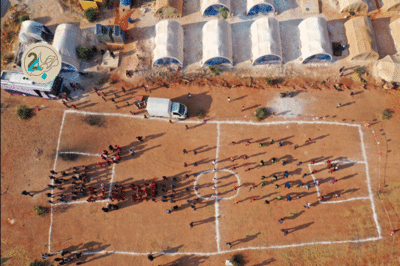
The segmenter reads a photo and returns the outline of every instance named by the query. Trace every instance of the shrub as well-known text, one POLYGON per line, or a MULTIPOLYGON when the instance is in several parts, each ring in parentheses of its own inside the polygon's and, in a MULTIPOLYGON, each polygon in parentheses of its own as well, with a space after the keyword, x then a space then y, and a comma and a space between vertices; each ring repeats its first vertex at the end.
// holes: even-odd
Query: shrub
POLYGON ((320 84, 325 84, 326 82, 327 81, 324 80, 320 81, 320 84))
POLYGON ((3 59, 6 65, 7 64, 8 64, 12 62, 14 58, 14 54, 13 53, 9 53, 11 54, 4 55, 3 59))
POLYGON ((51 263, 47 261, 45 261, 35 260, 35 261, 30 263, 29 266, 51 266, 51 263))
POLYGON ((30 19, 29 15, 23 15, 20 17, 20 21, 21 23, 27 20, 31 20, 30 19))
POLYGON ((58 155, 65 161, 75 161, 79 158, 79 154, 71 153, 62 153, 58 155))
POLYGON ((227 19, 228 15, 228 9, 225 7, 221 7, 220 10, 221 15, 223 19, 227 19))
POLYGON ((45 215, 48 211, 48 208, 43 206, 36 205, 35 207, 34 205, 34 210, 37 215, 43 217, 45 217, 45 215))
POLYGON ((354 70, 354 72, 358 74, 360 77, 363 73, 364 75, 364 72, 362 68, 358 67, 357 66, 354 70))
POLYGON ((17 115, 20 120, 24 119, 25 121, 33 116, 33 108, 29 108, 23 105, 17 107, 17 115))
POLYGON ((269 77, 268 76, 265 80, 266 84, 270 85, 271 86, 275 84, 275 80, 269 77))
POLYGON ((265 118, 267 114, 267 110, 265 108, 261 107, 260 107, 256 109, 255 114, 256 119, 260 121, 264 119, 265 118))
POLYGON ((85 10, 84 14, 88 21, 88 22, 92 23, 92 22, 96 21, 96 20, 98 17, 98 12, 97 10, 93 8, 88 8, 90 9, 85 10))
POLYGON ((200 119, 202 119, 204 116, 204 111, 203 110, 199 110, 196 114, 196 117, 200 119))
POLYGON ((109 78, 107 77, 102 77, 98 79, 97 82, 98 85, 102 85, 106 83, 107 82, 109 78))
POLYGON ((382 119, 385 120, 387 120, 391 118, 392 116, 393 110, 389 109, 386 109, 382 111, 381 116, 382 114, 382 119))
POLYGON ((88 124, 92 126, 99 126, 99 127, 103 125, 104 123, 103 118, 102 116, 90 115, 89 116, 85 116, 84 121, 88 124))
POLYGON ((87 47, 82 46, 78 46, 76 49, 77 55, 79 59, 83 61, 88 62, 93 60, 96 53, 94 49, 87 47))
POLYGON ((244 262, 244 257, 242 255, 238 254, 234 254, 229 261, 235 266, 240 266, 244 265, 245 261, 244 262))
POLYGON ((212 65, 214 66, 209 66, 209 69, 213 74, 218 75, 219 75, 220 71, 220 65, 212 65))

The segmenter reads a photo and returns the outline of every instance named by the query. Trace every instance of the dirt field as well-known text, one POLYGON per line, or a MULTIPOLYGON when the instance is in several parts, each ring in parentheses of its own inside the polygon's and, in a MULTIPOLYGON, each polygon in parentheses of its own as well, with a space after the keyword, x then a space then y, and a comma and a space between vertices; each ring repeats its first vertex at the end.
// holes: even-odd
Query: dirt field
MULTIPOLYGON (((398 196, 399 184, 397 178, 400 141, 396 137, 399 129, 398 110, 400 103, 397 91, 384 91, 375 89, 355 90, 356 95, 325 88, 300 90, 292 99, 279 99, 279 90, 271 88, 262 89, 239 87, 230 89, 219 85, 175 85, 169 89, 155 85, 147 93, 142 89, 129 89, 125 95, 119 92, 116 105, 109 101, 105 102, 93 93, 85 93, 84 105, 77 101, 78 111, 63 113, 67 109, 57 102, 12 96, 2 92, 2 187, 2 262, 6 265, 24 265, 48 251, 57 252, 62 249, 85 252, 81 259, 90 265, 221 265, 234 253, 244 254, 249 265, 388 265, 400 263, 397 236, 391 237, 388 231, 400 228, 398 196), (73 204, 57 205, 44 218, 34 215, 33 205, 49 206, 45 194, 52 191, 45 185, 50 184, 49 172, 54 166, 58 148, 56 171, 65 170, 71 174, 71 167, 86 165, 90 167, 88 173, 91 180, 86 184, 99 190, 102 182, 108 188, 110 184, 125 185, 126 199, 118 204, 120 209, 106 214, 100 210, 107 202, 86 203, 87 197, 79 197, 73 204), (165 97, 187 104, 191 118, 185 122, 169 124, 167 120, 143 119, 143 111, 134 117, 129 111, 138 112, 132 107, 122 107, 123 103, 137 95, 165 97), (129 184, 142 184, 155 178, 159 184, 165 183, 168 193, 162 193, 160 185, 154 202, 131 202, 129 184), (100 159, 99 154, 111 144, 122 146, 121 163, 101 168, 95 165, 100 159), (45 107, 28 121, 17 121, 14 108, 21 104, 45 107), (263 120, 264 125, 257 124, 252 113, 259 106, 271 107, 277 116, 263 120), (85 112, 112 113, 116 116, 102 116, 102 126, 90 126, 84 120, 85 112), (365 160, 358 127, 347 126, 350 124, 360 125, 367 159, 371 189, 370 194, 365 160), (383 108, 393 108, 395 112, 390 120, 380 121, 378 116, 383 108), (171 183, 176 185, 174 199, 176 203, 161 202, 161 196, 171 194, 171 183), (330 174, 325 163, 328 159, 340 162, 338 171, 330 174), (74 161, 64 161, 65 152, 83 153, 74 161), (318 189, 325 203, 319 203, 317 190, 313 185, 313 177, 322 182, 318 189), (201 109, 206 112, 206 124, 193 116, 201 109), (198 199, 195 212, 186 200, 198 199), (154 251, 156 259, 151 263, 145 255, 154 251), (297 188, 299 182, 312 185, 310 189, 297 188), (22 189, 36 194, 32 197, 20 195, 22 189), (369 195, 372 195, 378 226, 375 220, 369 195), (217 157, 217 171, 213 172, 212 161, 217 157), (216 184, 219 199, 216 203, 213 188, 216 184), (134 137, 144 135, 144 142, 139 143, 134 137), (175 205, 179 206, 178 210, 165 213, 175 205), (334 185, 329 182, 333 177, 339 180, 334 185), (134 157, 127 151, 132 148, 136 151, 134 157), (373 131, 363 125, 371 122, 373 131), (284 170, 289 172, 289 178, 283 178, 284 170), (303 208, 305 202, 312 205, 310 209, 303 208), (271 157, 277 158, 277 163, 271 164, 271 157), (313 141, 308 144, 304 142, 309 136, 313 141), (226 247, 226 242, 232 242, 233 248, 226 247), (294 199, 289 202, 284 199, 289 195, 294 199), (264 160, 267 165, 260 167, 260 160, 264 160), (278 181, 271 181, 274 174, 278 176, 278 181), (289 234, 284 237, 282 229, 288 230, 289 234), (234 185, 240 185, 240 189, 232 191, 234 185), (295 121, 305 121, 311 124, 299 124, 295 121), (284 188, 286 182, 290 182, 290 189, 284 188), (379 187, 383 188, 379 198, 377 194, 379 187), (314 168, 317 172, 312 177, 310 173, 314 168), (258 143, 266 143, 265 147, 258 147, 258 143), (276 200, 277 195, 285 198, 280 201, 276 200), (169 181, 161 181, 164 174, 169 181), (279 218, 284 218, 283 224, 278 223, 279 218), (252 183, 257 186, 249 192, 252 183), (237 145, 228 145, 232 141, 236 141, 237 145), (335 108, 340 101, 343 107, 335 108), (261 187, 264 180, 270 183, 261 187), (190 153, 183 155, 183 148, 190 153), (333 197, 340 192, 341 198, 333 197), (190 91, 192 98, 186 96, 190 91), (309 165, 314 160, 315 166, 309 165), (233 156, 234 162, 228 160, 233 156)), ((108 99, 121 85, 105 85, 108 99)), ((63 191, 54 190, 54 194, 63 193, 70 199, 71 184, 66 184, 63 191)), ((141 84, 132 84, 126 88, 136 87, 141 84)))

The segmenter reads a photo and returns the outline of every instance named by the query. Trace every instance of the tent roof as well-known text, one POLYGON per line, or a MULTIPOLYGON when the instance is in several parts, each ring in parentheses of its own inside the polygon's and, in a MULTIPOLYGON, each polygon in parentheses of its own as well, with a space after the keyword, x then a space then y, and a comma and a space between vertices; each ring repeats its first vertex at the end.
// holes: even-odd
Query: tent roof
POLYGON ((183 0, 157 0, 156 3, 155 9, 155 13, 157 13, 159 9, 166 7, 171 7, 177 10, 178 14, 179 12, 180 16, 182 16, 183 4, 183 0))
POLYGON ((275 18, 269 17, 263 17, 254 21, 251 26, 252 52, 253 65, 257 59, 264 56, 269 55, 276 55, 282 59, 282 51, 280 35, 279 22, 275 18))
POLYGON ((341 12, 350 12, 352 11, 357 13, 362 12, 368 12, 368 5, 366 1, 370 1, 368 0, 339 0, 340 13, 341 12))
POLYGON ((377 66, 378 75, 384 80, 388 82, 399 82, 400 84, 400 60, 393 56, 389 56, 389 55, 384 58, 378 61, 377 66))
POLYGON ((377 46, 371 21, 367 16, 359 16, 351 19, 344 23, 347 39, 349 44, 349 48, 350 56, 351 60, 356 59, 379 59, 379 55, 377 51, 377 46))
POLYGON ((247 0, 247 13, 249 13, 252 8, 257 5, 261 4, 268 5, 272 6, 273 12, 275 11, 274 4, 274 0, 247 0))
POLYGON ((204 15, 207 8, 214 5, 220 5, 224 6, 230 11, 231 9, 230 0, 201 0, 201 11, 203 15, 204 15))
POLYGON ((397 50, 397 53, 400 54, 400 18, 390 23, 390 25, 391 33, 394 40, 395 45, 397 50))
POLYGON ((158 60, 164 58, 169 58, 177 60, 182 66, 184 57, 183 52, 183 29, 181 25, 177 21, 171 20, 164 20, 156 23, 156 34, 155 41, 156 47, 154 51, 153 64, 158 60))
POLYGON ((43 26, 45 26, 41 23, 37 22, 33 20, 27 20, 21 23, 21 27, 19 35, 19 38, 20 42, 29 42, 29 37, 33 37, 37 40, 42 40, 41 33, 42 35, 43 26))
POLYGON ((231 26, 227 21, 219 19, 211 20, 204 24, 202 31, 203 45, 203 56, 202 65, 210 59, 218 57, 222 57, 228 59, 232 64, 232 45, 231 26))
POLYGON ((323 54, 329 55, 332 59, 332 47, 329 38, 327 27, 327 23, 325 19, 321 17, 309 17, 311 18, 304 19, 299 25, 301 45, 301 49, 303 61, 310 57, 314 55, 323 54))
POLYGON ((383 10, 386 11, 390 11, 390 9, 396 7, 394 6, 400 5, 400 0, 382 0, 383 2, 383 10))
POLYGON ((54 35, 53 46, 60 54, 62 58, 62 62, 66 64, 70 65, 79 70, 80 66, 80 62, 77 56, 76 49, 79 45, 80 40, 81 36, 81 29, 73 24, 60 24, 56 29, 54 35))

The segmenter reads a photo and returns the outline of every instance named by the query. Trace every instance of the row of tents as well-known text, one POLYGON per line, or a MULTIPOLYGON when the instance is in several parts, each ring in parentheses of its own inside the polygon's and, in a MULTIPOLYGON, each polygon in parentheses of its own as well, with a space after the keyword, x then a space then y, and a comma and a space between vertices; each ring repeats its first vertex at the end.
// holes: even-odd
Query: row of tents
MULTIPOLYGON (((254 21, 250 27, 252 46, 252 65, 258 65, 278 63, 283 63, 279 21, 271 17, 263 17, 254 21)), ((323 17, 310 17, 302 21, 298 26, 300 34, 302 61, 303 64, 314 62, 328 62, 332 60, 333 47, 329 37, 327 22, 323 17)), ((230 24, 224 20, 217 19, 211 20, 204 24, 202 31, 203 45, 203 58, 201 64, 203 66, 221 64, 228 64, 233 65, 232 52, 232 32, 230 24)), ((156 29, 155 46, 153 61, 153 66, 174 63, 182 66, 184 58, 183 51, 183 28, 177 21, 171 20, 163 20, 156 24, 156 29)), ((344 24, 349 45, 350 60, 375 60, 379 59, 377 44, 370 19, 367 16, 353 17, 344 24)), ((400 18, 390 24, 392 30, 392 34, 397 47, 398 52, 400 53, 400 18)))
MULTIPOLYGON (((155 10, 155 14, 163 18, 172 17, 181 17, 183 10, 183 0, 157 0, 155 10)), ((247 0, 246 13, 248 15, 266 14, 275 12, 275 5, 274 0, 247 0)), ((201 0, 201 14, 204 16, 214 16, 220 13, 221 8, 225 7, 227 11, 231 12, 231 0, 201 0)), ((357 14, 360 13, 368 13, 369 5, 368 7, 368 2, 373 0, 338 0, 340 13, 349 13, 353 12, 357 14)), ((382 11, 400 11, 400 0, 382 0, 383 2, 382 11)), ((234 0, 237 1, 245 1, 243 0, 234 0)))

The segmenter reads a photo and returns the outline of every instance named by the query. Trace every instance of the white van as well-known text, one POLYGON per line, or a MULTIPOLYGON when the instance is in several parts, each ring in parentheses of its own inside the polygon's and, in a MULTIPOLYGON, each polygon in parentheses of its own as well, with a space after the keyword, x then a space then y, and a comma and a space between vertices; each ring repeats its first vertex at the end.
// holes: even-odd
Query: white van
POLYGON ((180 119, 185 119, 187 116, 187 108, 184 104, 176 102, 172 102, 170 99, 164 98, 149 97, 146 104, 146 109, 149 115, 151 116, 166 117, 170 117, 180 119))

